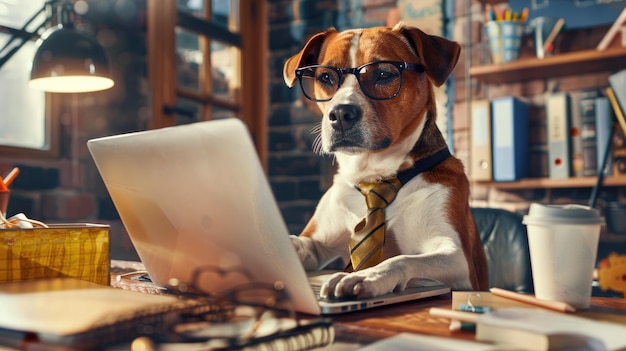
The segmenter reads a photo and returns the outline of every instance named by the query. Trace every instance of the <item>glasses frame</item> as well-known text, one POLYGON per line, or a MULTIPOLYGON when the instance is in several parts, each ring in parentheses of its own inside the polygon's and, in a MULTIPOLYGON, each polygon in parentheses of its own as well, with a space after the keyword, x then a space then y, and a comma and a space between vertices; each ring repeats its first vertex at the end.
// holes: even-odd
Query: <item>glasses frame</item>
MULTIPOLYGON (((198 348, 215 343, 215 350, 240 348, 255 340, 269 338, 278 333, 285 332, 282 328, 275 329, 272 333, 262 337, 255 335, 262 325, 285 318, 295 320, 295 328, 300 328, 301 323, 285 287, 280 284, 274 284, 254 282, 251 273, 244 268, 232 267, 226 269, 211 265, 196 267, 188 284, 177 279, 171 279, 170 284, 167 288, 170 293, 185 298, 196 299, 204 304, 187 313, 182 313, 176 321, 170 325, 166 332, 152 338, 159 343, 168 344, 197 344, 198 348), (198 283, 200 278, 203 273, 217 274, 217 276, 236 275, 242 276, 247 282, 242 283, 218 292, 211 292, 203 290, 198 283), (222 334, 202 335, 202 329, 223 326, 237 328, 238 332, 229 332, 222 334), (248 291, 264 291, 268 295, 260 295, 270 297, 262 301, 239 299, 248 291), (244 323, 240 327, 238 320, 244 323), (200 327, 196 331, 196 325, 200 327)), ((207 349, 214 349, 213 346, 207 349)))
POLYGON ((300 85, 302 91, 305 97, 310 100, 316 102, 326 102, 331 100, 344 82, 344 75, 349 74, 353 74, 356 78, 362 92, 368 97, 375 100, 387 100, 396 97, 399 93, 402 87, 403 72, 406 70, 421 73, 422 73, 426 70, 422 64, 414 64, 401 61, 390 61, 382 60, 370 62, 355 68, 338 68, 333 66, 321 65, 312 65, 301 67, 296 69, 295 73, 300 85), (400 82, 396 91, 392 96, 386 97, 376 97, 371 95, 364 89, 361 81, 360 72, 363 68, 374 64, 390 64, 398 69, 400 82), (319 99, 309 95, 305 90, 302 80, 306 70, 314 69, 317 68, 324 68, 332 70, 336 72, 338 76, 338 83, 334 93, 329 98, 323 99, 319 99))

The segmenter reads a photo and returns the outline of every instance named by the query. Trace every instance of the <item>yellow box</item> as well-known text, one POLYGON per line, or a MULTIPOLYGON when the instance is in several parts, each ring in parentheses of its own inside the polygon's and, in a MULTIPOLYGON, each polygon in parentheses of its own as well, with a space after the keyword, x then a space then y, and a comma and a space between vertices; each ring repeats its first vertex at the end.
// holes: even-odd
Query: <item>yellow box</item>
POLYGON ((54 224, 46 228, 36 228, 24 229, 20 228, 0 229, 0 282, 4 282, 45 278, 70 277, 94 282, 99 284, 110 285, 110 238, 108 225, 92 224, 54 224))

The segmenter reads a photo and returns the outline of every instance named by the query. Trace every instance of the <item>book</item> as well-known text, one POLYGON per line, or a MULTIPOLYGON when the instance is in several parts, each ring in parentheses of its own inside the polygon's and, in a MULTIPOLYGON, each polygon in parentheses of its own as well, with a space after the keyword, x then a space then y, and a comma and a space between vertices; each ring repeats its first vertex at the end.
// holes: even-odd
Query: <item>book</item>
POLYGON ((624 111, 613 88, 609 86, 606 89, 606 94, 618 123, 613 139, 612 148, 613 167, 612 171, 614 175, 621 175, 626 174, 626 119, 624 115, 624 111))
POLYGON ((491 114, 490 100, 477 100, 472 102, 471 111, 472 111, 471 122, 471 148, 470 152, 471 157, 470 174, 472 180, 477 181, 492 181, 492 159, 491 114))
POLYGON ((529 141, 528 134, 528 104, 520 99, 513 97, 500 97, 492 100, 492 147, 493 177, 494 181, 514 181, 527 177, 528 173, 528 145, 529 141))
POLYGON ((610 89, 606 88, 607 96, 611 102, 614 112, 619 123, 625 135, 626 133, 626 120, 624 116, 626 115, 626 69, 625 69, 612 74, 609 77, 609 81, 610 89))
MULTIPOLYGON (((18 348, 26 339, 37 344, 52 347, 72 349, 97 349, 130 341, 136 338, 147 337, 156 339, 170 331, 173 326, 180 322, 182 316, 209 312, 216 308, 215 299, 185 298, 167 294, 149 294, 110 287, 71 278, 57 278, 51 279, 33 280, 0 284, 0 304, 3 310, 0 314, 0 343, 18 348)), ((293 319, 280 318, 281 326, 280 333, 250 339, 248 345, 274 345, 284 342, 275 340, 284 337, 292 344, 290 350, 303 350, 332 343, 334 336, 332 325, 329 321, 322 319, 312 319, 302 324, 296 324, 293 319)))
POLYGON ((614 115, 608 98, 604 96, 596 97, 595 105, 596 121, 596 157, 598 161, 597 166, 597 170, 598 174, 602 171, 604 175, 612 175, 612 158, 611 145, 613 137, 613 123, 614 115), (604 160, 605 155, 608 159, 604 160), (607 155, 605 154, 609 148, 607 155))
POLYGON ((542 350, 565 349, 596 350, 622 350, 626 348, 626 326, 615 323, 590 319, 568 314, 539 309, 519 308, 518 307, 498 309, 480 316, 476 325, 476 341, 491 342, 506 347, 514 347, 519 350, 542 350))
POLYGON ((499 346, 495 345, 467 340, 460 340, 443 337, 410 333, 405 332, 373 343, 358 350, 363 351, 448 351, 452 350, 475 351, 503 351, 499 346))
POLYGON ((562 93, 551 93, 546 96, 546 109, 548 153, 549 173, 549 178, 569 178, 572 174, 570 126, 569 107, 569 94, 560 92, 562 93))
POLYGON ((577 177, 584 176, 593 176, 597 175, 597 164, 598 164, 596 139, 596 98, 600 96, 600 91, 597 89, 585 89, 583 90, 570 92, 570 129, 571 145, 571 159, 572 175, 577 177))

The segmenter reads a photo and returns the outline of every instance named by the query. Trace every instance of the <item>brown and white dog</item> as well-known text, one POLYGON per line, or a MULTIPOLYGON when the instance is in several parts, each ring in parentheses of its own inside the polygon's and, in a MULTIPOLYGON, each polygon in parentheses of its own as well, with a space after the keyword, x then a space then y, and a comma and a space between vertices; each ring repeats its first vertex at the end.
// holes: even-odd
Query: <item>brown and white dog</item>
MULTIPOLYGON (((288 59, 284 66, 284 80, 292 88, 297 82, 296 70, 304 66, 321 65, 339 68, 356 68, 371 62, 390 61, 417 65, 424 70, 405 70, 401 73, 401 88, 393 98, 375 99, 364 92, 354 73, 344 73, 335 93, 317 104, 323 113, 320 133, 314 145, 318 152, 333 154, 339 166, 333 184, 321 199, 311 220, 299 236, 292 236, 293 243, 306 270, 320 270, 339 256, 345 263, 350 262, 349 242, 353 228, 364 216, 367 210, 364 197, 355 187, 360 181, 375 182, 412 167, 415 162, 448 147, 435 122, 437 117, 434 86, 442 86, 459 59, 460 45, 444 38, 429 35, 416 28, 398 24, 394 28, 380 27, 338 32, 333 28, 312 37, 300 52, 288 59)), ((386 208, 386 237, 382 262, 372 267, 349 273, 335 273, 322 287, 322 297, 369 297, 402 290, 408 286, 431 285, 439 281, 454 289, 487 290, 487 270, 485 254, 469 206, 469 183, 460 160, 451 156, 437 165, 413 178, 400 189, 395 200, 386 208)))

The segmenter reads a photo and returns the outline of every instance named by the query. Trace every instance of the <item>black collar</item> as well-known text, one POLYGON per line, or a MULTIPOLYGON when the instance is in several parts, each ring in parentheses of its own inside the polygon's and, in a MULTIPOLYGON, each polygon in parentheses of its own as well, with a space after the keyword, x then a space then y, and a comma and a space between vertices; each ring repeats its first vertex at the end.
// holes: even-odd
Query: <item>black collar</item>
POLYGON ((447 146, 437 152, 427 157, 421 159, 415 162, 413 167, 408 169, 404 170, 398 172, 397 176, 402 184, 403 186, 408 182, 414 177, 421 173, 426 171, 437 165, 449 157, 451 154, 447 146))

